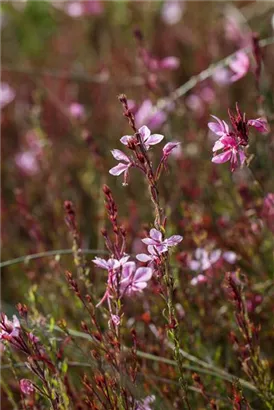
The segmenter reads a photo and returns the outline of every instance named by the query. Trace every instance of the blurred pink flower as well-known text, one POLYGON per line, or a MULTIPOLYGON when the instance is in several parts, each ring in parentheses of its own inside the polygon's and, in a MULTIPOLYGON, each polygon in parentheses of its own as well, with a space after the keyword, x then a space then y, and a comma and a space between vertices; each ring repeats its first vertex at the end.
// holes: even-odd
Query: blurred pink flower
POLYGON ((172 152, 172 151, 180 145, 180 142, 172 141, 174 142, 170 142, 165 145, 163 149, 163 156, 166 160, 168 157, 172 152))
POLYGON ((65 8, 65 10, 69 16, 74 17, 78 17, 83 15, 84 14, 84 10, 83 6, 80 1, 76 1, 78 2, 70 2, 66 3, 65 8))
MULTIPOLYGON (((153 227, 150 231, 150 237, 142 239, 142 242, 149 246, 152 246, 158 253, 162 253, 167 251, 169 247, 171 247, 175 246, 181 242, 183 238, 182 236, 178 235, 174 235, 167 239, 163 240, 163 236, 162 233, 154 228, 153 227)), ((152 254, 152 251, 148 253, 152 254)), ((151 247, 150 250, 152 250, 151 247)))
POLYGON ((194 254, 195 259, 190 260, 188 264, 188 265, 191 270, 198 271, 205 271, 209 269, 217 262, 222 258, 226 261, 231 264, 235 263, 237 259, 237 255, 234 252, 230 251, 222 252, 221 250, 217 249, 211 252, 209 252, 202 248, 197 248, 194 254))
POLYGON ((87 0, 89 1, 85 1, 85 12, 88 14, 95 15, 99 15, 103 13, 104 9, 104 5, 103 1, 99 0, 87 0))
POLYGON ((79 119, 83 117, 85 113, 85 110, 83 105, 76 102, 74 102, 70 104, 69 108, 69 112, 71 116, 77 119, 79 119))
POLYGON ((2 82, 0 84, 0 109, 1 109, 7 105, 11 102, 12 102, 15 97, 15 92, 9 85, 9 84, 2 82))
MULTIPOLYGON (((152 134, 151 136, 151 130, 145 125, 140 128, 139 129, 138 131, 141 137, 141 139, 146 150, 147 150, 153 145, 155 145, 161 142, 164 137, 163 135, 159 134, 152 134)), ((125 135, 127 136, 123 136, 120 140, 124 145, 128 145, 128 143, 134 139, 134 136, 125 135)))
POLYGON ((198 271, 204 271, 209 269, 212 265, 218 261, 221 256, 221 251, 218 249, 210 253, 209 252, 202 248, 197 248, 194 255, 195 259, 191 260, 188 265, 191 270, 198 271))
POLYGON ((152 103, 149 99, 145 99, 135 114, 135 121, 136 125, 139 129, 143 124, 147 124, 148 127, 153 130, 158 128, 165 122, 167 118, 167 114, 163 111, 159 110, 156 111, 155 108, 152 103))
POLYGON ((247 55, 244 51, 238 51, 233 59, 229 64, 229 68, 231 69, 234 74, 231 77, 229 81, 234 82, 240 79, 246 75, 249 69, 250 63, 249 64, 249 59, 247 55))
POLYGON ((159 61, 159 68, 162 69, 169 70, 173 70, 177 69, 180 65, 180 61, 177 57, 171 56, 169 56, 159 61))
POLYGON ((123 265, 122 274, 120 285, 120 290, 121 288, 122 295, 130 295, 135 292, 140 292, 147 287, 147 282, 151 279, 152 275, 152 270, 148 267, 141 267, 136 270, 136 266, 135 262, 128 262, 123 265))
POLYGON ((185 8, 185 4, 184 0, 165 0, 164 4, 163 4, 161 12, 162 19, 166 25, 173 25, 178 23, 181 19, 185 8))
POLYGON ((201 274, 199 274, 199 275, 191 279, 190 283, 192 286, 196 286, 201 283, 206 283, 207 281, 207 277, 205 275, 201 274))
POLYGON ((14 320, 10 321, 5 314, 1 313, 0 326, 0 340, 7 340, 12 341, 12 339, 19 336, 20 326, 21 328, 20 323, 18 319, 15 315, 13 315, 13 319, 14 320))
POLYGON ((27 151, 21 152, 15 155, 15 162, 18 167, 26 174, 30 176, 37 174, 39 170, 39 164, 37 160, 36 154, 32 151, 31 150, 27 151))
POLYGON ((269 229, 274 233, 274 193, 268 193, 265 197, 263 203, 262 212, 262 216, 266 222, 269 229))
POLYGON ((247 121, 247 125, 256 128, 257 130, 258 131, 262 133, 267 133, 268 131, 268 125, 266 119, 262 118, 258 118, 256 119, 252 119, 247 121))
POLYGON ((222 258, 227 262, 231 264, 234 264, 236 262, 237 258, 237 256, 235 252, 231 251, 227 251, 222 254, 222 258))
POLYGON ((30 380, 26 379, 21 379, 20 382, 20 388, 23 394, 30 395, 34 392, 35 389, 33 384, 30 380))

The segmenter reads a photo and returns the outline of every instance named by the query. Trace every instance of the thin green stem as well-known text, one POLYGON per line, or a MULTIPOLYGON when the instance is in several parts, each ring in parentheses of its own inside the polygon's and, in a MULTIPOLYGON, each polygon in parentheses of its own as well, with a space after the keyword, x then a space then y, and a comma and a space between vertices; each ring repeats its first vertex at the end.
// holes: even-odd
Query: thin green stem
MULTIPOLYGON (((74 250, 70 249, 60 249, 58 250, 54 250, 42 252, 34 254, 26 255, 16 258, 1 262, 0 264, 0 268, 1 268, 15 264, 22 263, 28 264, 30 262, 29 261, 45 257, 74 254, 74 250)), ((87 249, 82 249, 82 253, 89 254, 104 254, 102 255, 108 254, 108 252, 103 250, 87 249)))

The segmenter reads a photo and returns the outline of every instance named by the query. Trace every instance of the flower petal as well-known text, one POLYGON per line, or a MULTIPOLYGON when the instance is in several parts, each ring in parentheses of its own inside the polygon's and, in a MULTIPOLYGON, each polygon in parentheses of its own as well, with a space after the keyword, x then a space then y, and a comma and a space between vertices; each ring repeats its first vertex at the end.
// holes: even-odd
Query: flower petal
POLYGON ((128 164, 120 163, 118 165, 114 167, 109 170, 109 173, 114 176, 118 176, 124 172, 128 169, 128 164))
POLYGON ((221 140, 217 140, 214 145, 212 151, 215 152, 218 150, 223 148, 224 146, 223 142, 221 140))
POLYGON ((128 135, 124 135, 126 136, 123 136, 120 140, 121 143, 125 145, 128 145, 128 143, 132 138, 132 136, 128 135))
POLYGON ((215 164, 220 164, 228 161, 232 158, 231 157, 232 154, 230 149, 220 154, 216 155, 212 158, 212 162, 217 163, 215 164))
POLYGON ((164 137, 163 135, 159 134, 152 134, 154 135, 150 135, 145 142, 145 145, 151 146, 149 145, 155 145, 162 141, 164 137))
POLYGON ((183 240, 183 237, 179 235, 174 235, 164 241, 167 245, 168 247, 172 247, 175 246, 183 240))
POLYGON ((127 262, 123 265, 122 278, 124 280, 129 279, 131 276, 135 271, 136 270, 136 266, 135 262, 127 262))
POLYGON ((152 259, 153 261, 153 257, 152 255, 142 254, 137 254, 136 257, 136 259, 142 262, 146 263, 151 261, 152 259))
POLYGON ((143 126, 138 130, 141 136, 143 142, 147 142, 145 141, 150 137, 151 133, 150 129, 146 126, 145 125, 143 126))
POLYGON ((141 267, 139 268, 138 268, 135 274, 134 278, 134 282, 140 282, 138 281, 146 282, 151 279, 152 275, 153 272, 151 268, 145 267, 141 267))
POLYGON ((157 241, 161 242, 162 240, 162 233, 154 228, 153 227, 150 231, 150 237, 156 241, 157 241))
POLYGON ((130 162, 130 160, 126 154, 125 154, 121 151, 117 149, 112 150, 111 152, 113 156, 116 160, 121 161, 130 162))

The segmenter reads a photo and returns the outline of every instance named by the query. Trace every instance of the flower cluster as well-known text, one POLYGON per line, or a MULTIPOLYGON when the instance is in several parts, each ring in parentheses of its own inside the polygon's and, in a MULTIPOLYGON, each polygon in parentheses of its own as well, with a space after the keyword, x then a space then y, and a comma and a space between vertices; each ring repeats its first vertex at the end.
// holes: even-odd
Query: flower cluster
POLYGON ((213 116, 216 122, 209 122, 208 126, 211 131, 216 134, 219 138, 215 143, 213 147, 213 151, 214 155, 211 162, 218 164, 230 161, 231 165, 231 171, 233 172, 238 166, 243 164, 247 158, 243 148, 248 145, 249 131, 249 127, 254 127, 258 132, 263 133, 268 131, 266 119, 261 118, 246 120, 245 113, 243 115, 236 104, 236 114, 234 115, 229 111, 230 120, 232 127, 232 131, 225 121, 213 116), (214 154, 221 149, 223 151, 218 154, 214 154))
POLYGON ((92 262, 98 267, 107 270, 108 274, 107 289, 103 297, 97 306, 101 304, 106 300, 112 297, 120 291, 120 297, 127 296, 137 292, 140 292, 147 287, 147 282, 151 279, 152 275, 152 270, 148 267, 142 267, 136 268, 135 262, 129 261, 128 262, 129 256, 124 256, 119 260, 112 258, 105 260, 101 258, 96 257, 92 262))
MULTIPOLYGON (((143 156, 141 152, 138 152, 138 148, 141 145, 144 150, 147 151, 153 146, 161 142, 164 138, 164 136, 160 134, 151 134, 151 130, 146 126, 144 125, 133 135, 127 135, 123 136, 120 140, 121 143, 126 146, 133 151, 134 151, 136 158, 131 157, 127 155, 123 152, 118 149, 111 150, 113 156, 119 163, 114 167, 109 170, 109 173, 114 176, 118 176, 124 173, 124 180, 123 185, 127 185, 129 176, 129 169, 132 167, 136 167, 140 169, 145 173, 146 173, 143 156)), ((172 151, 181 143, 178 142, 169 142, 164 146, 161 160, 159 166, 161 169, 161 165, 166 163, 167 160, 172 151)), ((155 174, 159 174, 158 170, 155 174)))
POLYGON ((140 261, 148 264, 154 267, 157 263, 159 261, 160 255, 167 252, 169 248, 174 247, 182 241, 183 237, 179 235, 174 235, 167 239, 163 239, 163 234, 159 231, 154 228, 151 228, 149 237, 142 239, 142 241, 147 247, 148 254, 144 254, 144 253, 136 255, 136 258, 140 261))
POLYGON ((10 321, 5 314, 1 314, 0 327, 0 340, 6 340, 12 343, 16 343, 16 338, 18 338, 20 330, 20 323, 18 319, 15 315, 13 315, 13 319, 14 320, 10 321))

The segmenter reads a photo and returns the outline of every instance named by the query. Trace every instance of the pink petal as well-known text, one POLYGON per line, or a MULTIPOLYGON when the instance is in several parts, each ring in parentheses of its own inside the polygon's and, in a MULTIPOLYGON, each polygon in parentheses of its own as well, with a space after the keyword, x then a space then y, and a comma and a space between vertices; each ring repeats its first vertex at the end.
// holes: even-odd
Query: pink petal
POLYGON ((239 150, 239 154, 240 164, 243 165, 245 161, 246 157, 245 153, 243 152, 245 151, 239 150))
POLYGON ((214 145, 212 151, 215 152, 218 150, 223 148, 224 146, 224 145, 221 140, 217 140, 214 145))
POLYGON ((161 242, 162 240, 162 233, 154 228, 153 227, 150 231, 150 237, 156 241, 157 241, 161 242))
POLYGON ((107 261, 101 258, 95 257, 94 261, 93 259, 92 261, 96 266, 101 268, 103 269, 107 269, 108 271, 108 265, 107 261))
POLYGON ((128 169, 128 164, 119 163, 118 165, 114 167, 109 170, 109 173, 114 176, 118 176, 124 172, 128 169))
POLYGON ((200 262, 199 262, 195 260, 191 260, 188 265, 190 269, 195 271, 199 270, 201 265, 200 262))
POLYGON ((119 161, 124 161, 129 163, 130 161, 130 160, 126 154, 125 154, 121 151, 117 149, 115 149, 111 151, 112 154, 115 159, 119 161))
POLYGON ((267 122, 266 120, 262 118, 257 118, 259 119, 253 119, 249 120, 247 124, 256 128, 259 132, 263 133, 268 132, 267 122))
POLYGON ((150 255, 144 254, 137 254, 136 257, 136 259, 140 261, 145 263, 150 261, 154 258, 150 255))
POLYGON ((209 259, 211 264, 213 264, 217 262, 221 255, 221 250, 217 249, 218 250, 213 251, 210 255, 209 259))
POLYGON ((152 245, 156 246, 158 245, 158 241, 154 241, 156 240, 149 238, 148 238, 141 239, 143 240, 141 241, 147 245, 152 245))
POLYGON ((150 137, 151 133, 151 132, 148 127, 144 125, 145 126, 143 126, 138 130, 141 135, 143 142, 147 142, 145 141, 150 137))
POLYGON ((122 274, 123 280, 126 279, 130 278, 133 273, 134 273, 136 269, 136 265, 135 262, 127 262, 123 265, 123 269, 122 274))
POLYGON ((163 135, 158 134, 154 134, 150 136, 146 139, 145 144, 145 145, 149 146, 151 145, 155 145, 162 141, 164 137, 163 135))
POLYGON ((230 160, 232 155, 231 150, 229 150, 225 152, 217 155, 212 158, 212 162, 219 164, 224 163, 230 160))
POLYGON ((137 291, 142 290, 147 287, 147 282, 136 282, 135 284, 134 282, 132 289, 133 291, 137 291))
POLYGON ((124 135, 126 136, 123 136, 120 140, 121 143, 125 145, 128 145, 128 143, 132 138, 132 136, 128 135, 124 135))
POLYGON ((169 238, 165 240, 165 243, 170 247, 175 246, 183 240, 183 237, 179 235, 174 235, 169 238))
POLYGON ((135 274, 134 278, 134 282, 141 282, 139 281, 145 282, 151 279, 153 273, 151 268, 145 267, 142 267, 138 268, 135 274))

